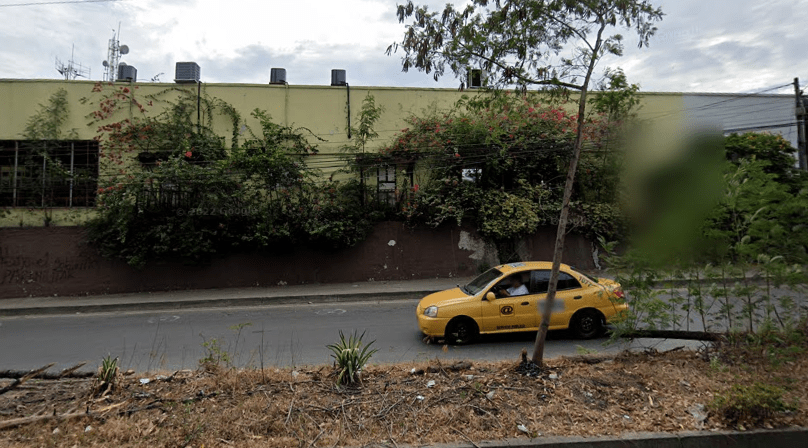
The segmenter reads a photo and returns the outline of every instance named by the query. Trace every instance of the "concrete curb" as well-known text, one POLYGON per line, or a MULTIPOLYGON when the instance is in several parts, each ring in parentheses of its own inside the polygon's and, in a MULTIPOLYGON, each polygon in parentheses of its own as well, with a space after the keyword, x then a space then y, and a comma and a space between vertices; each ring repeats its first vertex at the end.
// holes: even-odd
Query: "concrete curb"
MULTIPOLYGON (((729 431, 698 431, 674 433, 635 433, 618 436, 596 437, 545 437, 534 439, 511 439, 470 443, 429 445, 438 448, 456 448, 474 446, 482 448, 550 448, 554 447, 573 448, 763 448, 795 448, 808 446, 808 428, 789 428, 777 430, 729 431)), ((385 445, 370 445, 380 447, 385 445)))
POLYGON ((165 301, 152 301, 117 303, 42 306, 36 307, 0 308, 0 317, 35 315, 57 315, 87 313, 98 313, 122 311, 149 311, 239 307, 297 304, 303 302, 315 304, 322 303, 357 302, 384 301, 410 299, 416 300, 438 291, 432 290, 379 293, 349 293, 325 295, 306 295, 263 297, 255 297, 165 301))

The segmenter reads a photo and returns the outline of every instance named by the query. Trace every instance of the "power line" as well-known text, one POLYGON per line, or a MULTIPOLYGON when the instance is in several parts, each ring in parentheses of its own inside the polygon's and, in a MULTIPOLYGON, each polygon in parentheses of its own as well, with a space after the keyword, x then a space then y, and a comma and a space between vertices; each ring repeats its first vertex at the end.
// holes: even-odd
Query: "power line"
MULTIPOLYGON (((659 112, 660 115, 647 117, 645 118, 654 120, 664 118, 679 113, 684 112, 703 111, 724 103, 735 101, 746 98, 751 98, 764 93, 781 89, 788 86, 792 86, 794 83, 788 83, 786 84, 754 92, 733 96, 729 98, 711 103, 706 104, 692 108, 685 108, 673 110, 666 112, 659 112)), ((687 93, 683 93, 682 96, 687 95, 687 93)))
POLYGON ((722 132, 726 133, 734 133, 744 131, 763 130, 768 129, 790 127, 798 126, 798 122, 790 122, 788 123, 784 123, 765 125, 748 127, 731 129, 727 129, 722 132))

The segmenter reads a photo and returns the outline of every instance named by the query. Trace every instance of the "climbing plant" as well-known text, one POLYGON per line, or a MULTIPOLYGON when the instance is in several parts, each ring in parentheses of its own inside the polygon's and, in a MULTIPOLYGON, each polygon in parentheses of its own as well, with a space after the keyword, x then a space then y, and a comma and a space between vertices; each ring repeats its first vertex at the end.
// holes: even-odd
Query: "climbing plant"
MULTIPOLYGON (((414 173, 412 182, 407 179, 399 186, 398 198, 400 217, 410 224, 437 226, 446 223, 472 223, 482 235, 494 241, 505 242, 534 233, 540 225, 554 225, 560 209, 564 175, 577 125, 577 116, 568 112, 561 100, 536 95, 497 92, 487 95, 463 97, 450 111, 432 113, 422 117, 414 116, 407 120, 408 126, 374 156, 376 163, 408 167, 414 173)), ((601 235, 618 238, 622 231, 621 215, 615 201, 615 175, 605 176, 605 170, 613 168, 602 163, 593 163, 585 168, 582 178, 592 177, 593 182, 579 182, 574 199, 572 229, 590 236, 601 235), (609 192, 596 194, 588 189, 609 192)), ((594 113, 586 119, 585 144, 588 151, 601 158, 600 150, 606 145, 604 128, 612 124, 600 113, 594 113)))
MULTIPOLYGON (((8 205, 18 206, 41 207, 66 206, 71 205, 67 199, 71 192, 71 186, 79 185, 94 184, 96 175, 90 166, 74 164, 71 155, 71 140, 77 140, 77 133, 75 129, 64 129, 70 113, 67 91, 59 88, 44 104, 40 104, 37 111, 27 120, 13 163, 17 166, 14 178, 15 202, 8 205)), ((3 184, 4 195, 11 197, 11 182, 3 184)), ((46 215, 45 225, 49 224, 49 215, 46 215)))
POLYGON ((154 260, 174 259, 192 263, 203 263, 215 256, 246 250, 271 250, 305 241, 316 241, 336 247, 354 244, 364 238, 370 227, 362 224, 363 211, 351 199, 344 199, 340 185, 319 182, 318 173, 306 164, 307 157, 317 152, 314 137, 308 129, 276 124, 265 111, 257 109, 249 114, 259 127, 255 131, 243 121, 239 112, 219 99, 208 98, 202 101, 180 90, 173 97, 170 90, 141 99, 131 87, 99 85, 96 90, 102 93, 98 110, 89 117, 98 123, 98 140, 105 150, 104 157, 107 176, 102 177, 98 195, 99 213, 88 225, 90 239, 106 256, 123 259, 137 267, 154 260), (212 114, 219 114, 230 119, 234 128, 231 148, 225 148, 225 139, 213 132, 212 114), (154 114, 147 113, 160 102, 161 111, 154 114), (197 104, 206 109, 204 115, 194 110, 197 104))

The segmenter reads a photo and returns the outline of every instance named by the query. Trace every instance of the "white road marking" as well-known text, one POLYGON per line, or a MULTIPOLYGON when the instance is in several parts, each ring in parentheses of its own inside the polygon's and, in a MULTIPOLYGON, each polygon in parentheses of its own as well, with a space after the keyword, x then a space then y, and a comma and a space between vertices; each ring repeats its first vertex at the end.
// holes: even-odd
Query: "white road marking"
POLYGON ((347 311, 344 309, 323 309, 315 312, 315 314, 320 315, 340 315, 345 313, 347 311))
POLYGON ((158 322, 165 323, 170 322, 174 322, 180 319, 180 316, 176 315, 169 316, 165 315, 163 316, 153 316, 146 321, 150 324, 154 324, 158 322))

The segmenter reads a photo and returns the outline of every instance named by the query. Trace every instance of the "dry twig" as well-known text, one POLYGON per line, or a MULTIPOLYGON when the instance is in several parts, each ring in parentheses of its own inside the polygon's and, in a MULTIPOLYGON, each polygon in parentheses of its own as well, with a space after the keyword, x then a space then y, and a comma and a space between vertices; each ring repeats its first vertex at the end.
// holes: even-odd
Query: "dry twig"
POLYGON ((51 363, 47 365, 35 370, 31 371, 27 374, 21 377, 16 379, 13 383, 0 389, 0 395, 8 392, 18 387, 28 380, 40 374, 56 364, 55 363, 51 363))

